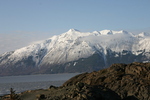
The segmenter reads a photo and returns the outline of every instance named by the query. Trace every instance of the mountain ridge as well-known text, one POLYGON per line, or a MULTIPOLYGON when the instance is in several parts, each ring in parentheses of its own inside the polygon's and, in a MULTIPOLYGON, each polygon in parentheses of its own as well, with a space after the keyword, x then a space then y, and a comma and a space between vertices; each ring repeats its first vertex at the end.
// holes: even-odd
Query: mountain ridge
MULTIPOLYGON (((106 30, 90 32, 80 32, 79 30, 75 29, 70 29, 70 30, 66 32, 59 35, 56 35, 46 40, 38 42, 14 51, 0 55, 0 70, 10 68, 9 70, 14 67, 15 69, 17 68, 25 70, 31 69, 35 71, 39 71, 44 70, 44 71, 49 70, 51 74, 52 73, 56 73, 51 70, 55 70, 55 66, 59 66, 58 70, 61 69, 63 70, 59 72, 65 72, 65 71, 68 67, 77 66, 79 63, 75 62, 77 61, 81 62, 80 64, 83 66, 87 65, 81 64, 82 63, 86 63, 86 61, 89 57, 93 62, 90 63, 96 63, 97 63, 96 68, 100 66, 98 64, 102 64, 104 69, 113 63, 118 63, 117 60, 124 63, 130 63, 134 61, 144 62, 148 62, 150 57, 149 51, 150 35, 147 33, 141 33, 137 35, 135 35, 129 32, 122 30, 120 31, 106 30), (127 58, 128 58, 131 57, 131 61, 125 60, 127 61, 122 61, 127 58), (97 58, 94 62, 92 57, 96 57, 97 58), (115 59, 115 62, 112 62, 111 59, 115 59), (69 63, 73 63, 70 66, 69 63), (93 55, 97 55, 98 56, 93 56, 93 55)), ((9 73, 8 69, 6 72, 9 73)), ((41 72, 44 73, 43 71, 41 72)), ((92 68, 92 64, 91 65, 92 68)))

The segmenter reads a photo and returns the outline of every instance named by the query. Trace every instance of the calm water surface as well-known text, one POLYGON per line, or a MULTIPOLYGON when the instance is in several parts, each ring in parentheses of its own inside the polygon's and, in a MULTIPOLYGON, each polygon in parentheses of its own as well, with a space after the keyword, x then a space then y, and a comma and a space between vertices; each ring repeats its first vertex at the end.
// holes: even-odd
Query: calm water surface
POLYGON ((0 95, 2 95, 10 93, 10 88, 14 88, 14 89, 17 93, 27 90, 41 89, 45 89, 49 87, 50 85, 59 86, 61 85, 67 80, 74 76, 80 74, 78 73, 66 73, 64 74, 47 74, 35 75, 31 75, 15 76, 10 76, 0 77, 0 95))

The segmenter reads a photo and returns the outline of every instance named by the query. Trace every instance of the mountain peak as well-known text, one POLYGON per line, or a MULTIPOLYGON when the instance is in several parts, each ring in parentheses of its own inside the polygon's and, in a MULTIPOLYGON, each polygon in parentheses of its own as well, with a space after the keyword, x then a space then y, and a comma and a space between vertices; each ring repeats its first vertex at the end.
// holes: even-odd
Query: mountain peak
POLYGON ((124 34, 128 34, 128 32, 124 30, 119 31, 107 30, 103 30, 99 32, 102 34, 100 35, 110 35, 123 33, 124 34))
POLYGON ((141 32, 143 33, 138 34, 138 36, 142 37, 149 36, 149 34, 145 32, 141 32))
POLYGON ((128 34, 128 32, 124 30, 122 30, 119 32, 126 34, 128 34))
POLYGON ((108 35, 112 34, 112 31, 110 30, 103 30, 99 32, 102 34, 100 35, 108 35))
POLYGON ((68 32, 77 32, 75 31, 79 32, 79 30, 75 29, 72 28, 71 30, 70 28, 68 32))

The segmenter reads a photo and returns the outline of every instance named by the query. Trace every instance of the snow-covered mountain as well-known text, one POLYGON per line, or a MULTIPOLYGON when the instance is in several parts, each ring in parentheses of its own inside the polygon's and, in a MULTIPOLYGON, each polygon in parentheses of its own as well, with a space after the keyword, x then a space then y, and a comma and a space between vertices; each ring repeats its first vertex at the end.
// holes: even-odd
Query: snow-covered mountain
POLYGON ((121 31, 104 30, 100 31, 88 32, 81 32, 75 29, 70 29, 70 30, 60 35, 54 36, 44 41, 37 42, 33 44, 14 51, 12 52, 8 52, 1 55, 0 56, 0 75, 16 75, 23 74, 46 73, 51 73, 74 72, 80 72, 98 70, 107 67, 113 63, 130 63, 135 61, 142 62, 148 62, 150 57, 150 34, 144 32, 139 34, 135 35, 129 32, 121 30, 121 31))

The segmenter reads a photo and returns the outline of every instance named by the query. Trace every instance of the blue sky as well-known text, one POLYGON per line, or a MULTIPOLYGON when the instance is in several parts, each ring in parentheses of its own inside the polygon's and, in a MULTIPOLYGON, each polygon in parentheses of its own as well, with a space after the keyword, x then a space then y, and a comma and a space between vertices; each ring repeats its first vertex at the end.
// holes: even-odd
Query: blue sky
POLYGON ((56 34, 60 34, 67 31, 71 28, 73 28, 77 29, 81 31, 93 31, 97 30, 98 31, 106 29, 115 30, 125 30, 133 32, 135 31, 139 32, 143 31, 150 32, 150 0, 0 0, 0 38, 1 36, 0 45, 0 49, 1 47, 2 49, 1 44, 3 44, 3 48, 5 48, 12 44, 15 40, 16 45, 18 45, 18 46, 14 47, 8 47, 11 49, 0 51, 0 53, 3 52, 16 49, 29 44, 31 42, 42 39, 45 39, 56 34), (19 42, 17 41, 21 41, 19 45, 17 43, 19 42), (4 45, 4 42, 8 43, 4 45), (9 42, 7 41, 5 40, 9 40, 9 42))

